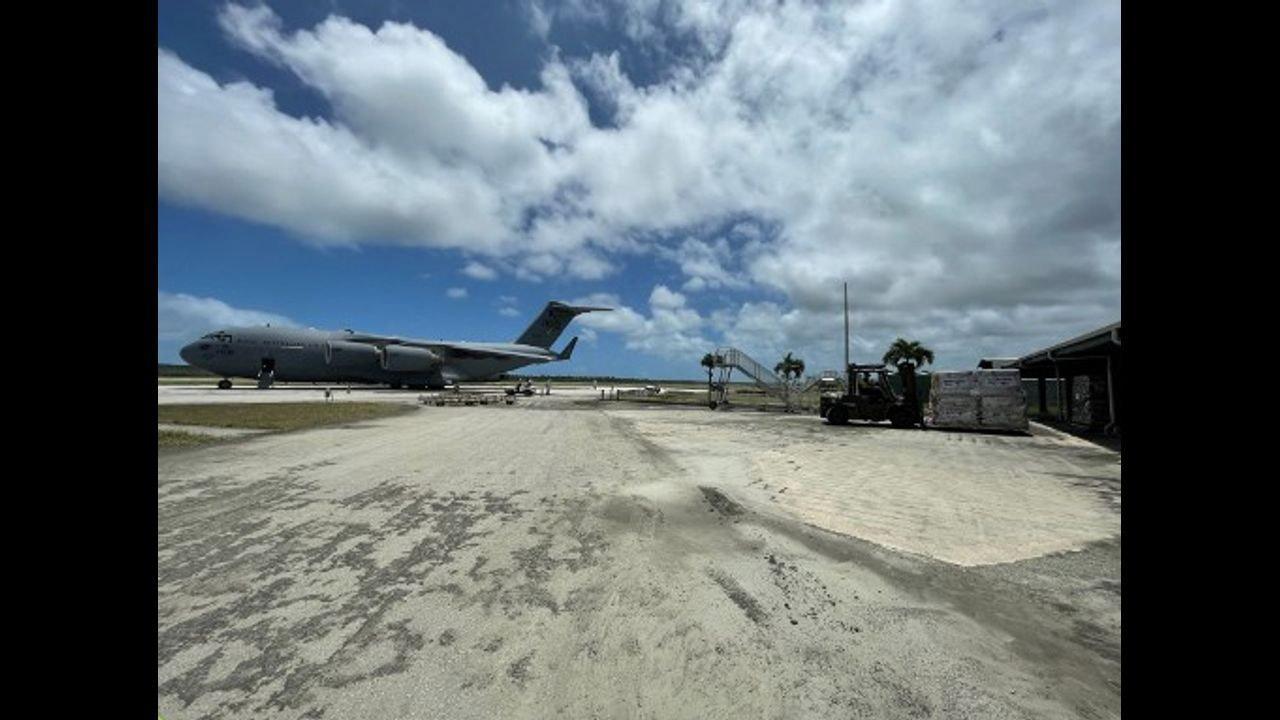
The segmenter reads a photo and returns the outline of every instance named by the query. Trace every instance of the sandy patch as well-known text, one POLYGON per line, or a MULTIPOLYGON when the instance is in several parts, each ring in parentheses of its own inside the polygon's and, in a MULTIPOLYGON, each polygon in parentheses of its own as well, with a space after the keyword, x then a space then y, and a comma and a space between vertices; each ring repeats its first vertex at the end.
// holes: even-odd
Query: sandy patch
POLYGON ((751 455, 753 482, 774 483, 771 501, 810 523, 896 549, 967 566, 1009 562, 1082 547, 1088 543, 1118 535, 1121 519, 1094 493, 1051 471, 1052 462, 1037 462, 1025 453, 988 449, 991 457, 944 447, 905 456, 891 448, 861 447, 855 452, 818 452, 828 448, 815 444, 797 444, 785 452, 770 450, 751 455))
POLYGON ((734 499, 752 503, 758 511, 781 510, 814 525, 892 548, 966 566, 1004 563, 1070 550, 1120 534, 1119 496, 1120 455, 1060 434, 1019 436, 933 431, 898 431, 885 428, 830 428, 807 416, 734 415, 672 411, 628 414, 638 433, 668 451, 699 484, 726 489, 734 499))

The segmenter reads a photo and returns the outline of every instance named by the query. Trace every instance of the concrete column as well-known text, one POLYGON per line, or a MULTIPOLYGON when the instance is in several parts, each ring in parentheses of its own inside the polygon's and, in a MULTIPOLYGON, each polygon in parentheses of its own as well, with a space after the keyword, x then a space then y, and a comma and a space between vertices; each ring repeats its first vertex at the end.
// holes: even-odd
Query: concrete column
POLYGON ((1116 407, 1115 390, 1113 374, 1112 357, 1108 353, 1107 360, 1107 388, 1109 408, 1109 421, 1106 427, 1106 432, 1113 432, 1117 426, 1116 417, 1116 407))
POLYGON ((1058 365, 1054 363, 1055 379, 1055 385, 1057 401, 1057 415, 1059 420, 1062 420, 1065 406, 1063 390, 1062 376, 1061 376, 1058 365))
POLYGON ((1065 399, 1063 421, 1070 423, 1072 419, 1073 389, 1074 389, 1074 375, 1068 375, 1065 379, 1065 383, 1066 387, 1064 393, 1065 399))

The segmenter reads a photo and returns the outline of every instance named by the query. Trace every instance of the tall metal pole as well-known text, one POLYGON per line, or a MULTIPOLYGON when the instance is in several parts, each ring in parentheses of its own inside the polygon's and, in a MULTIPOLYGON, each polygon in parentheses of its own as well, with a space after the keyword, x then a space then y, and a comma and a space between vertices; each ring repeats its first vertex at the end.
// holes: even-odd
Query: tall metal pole
POLYGON ((844 346, 844 350, 846 373, 848 372, 849 360, 849 318, 848 309, 847 280, 844 284, 844 327, 845 331, 844 346))
POLYGON ((853 395, 856 391, 856 384, 854 374, 850 368, 849 355, 850 346, 849 339, 849 322, 848 311, 847 280, 844 284, 844 303, 845 337, 844 347, 845 361, 845 380, 846 388, 845 392, 847 396, 853 395))

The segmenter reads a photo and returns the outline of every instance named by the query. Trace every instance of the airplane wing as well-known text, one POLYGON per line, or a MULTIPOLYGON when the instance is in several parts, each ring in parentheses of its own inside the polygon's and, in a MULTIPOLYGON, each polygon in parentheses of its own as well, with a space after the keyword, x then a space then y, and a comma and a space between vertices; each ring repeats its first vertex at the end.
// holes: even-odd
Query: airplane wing
POLYGON ((415 340, 389 336, 364 335, 351 338, 351 341, 379 345, 398 345, 428 349, 445 359, 472 359, 505 358, 521 359, 531 361, 546 361, 555 359, 555 356, 525 352, 513 349, 444 341, 431 341, 415 340))
POLYGON ((547 361, 555 358, 544 355, 497 348, 487 348, 443 342, 427 343, 419 343, 411 342, 405 344, 430 349, 446 359, 514 358, 535 361, 547 361))

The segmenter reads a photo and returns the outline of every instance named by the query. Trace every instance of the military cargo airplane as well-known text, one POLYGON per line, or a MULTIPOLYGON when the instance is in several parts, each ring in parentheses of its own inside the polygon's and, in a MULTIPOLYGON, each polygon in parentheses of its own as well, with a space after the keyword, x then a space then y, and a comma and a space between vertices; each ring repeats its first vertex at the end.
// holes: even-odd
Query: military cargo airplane
POLYGON ((485 380, 526 365, 570 359, 578 338, 574 337, 561 351, 555 353, 549 349, 576 315, 594 311, 608 311, 612 308, 575 306, 551 300, 530 326, 512 343, 485 343, 419 340, 354 332, 276 327, 245 327, 229 328, 210 333, 182 348, 179 355, 189 364, 222 376, 218 388, 231 389, 231 378, 255 378, 259 388, 269 388, 274 381, 384 383, 393 388, 436 389, 463 381, 485 380))

